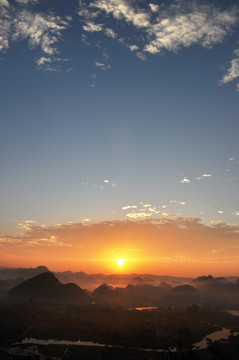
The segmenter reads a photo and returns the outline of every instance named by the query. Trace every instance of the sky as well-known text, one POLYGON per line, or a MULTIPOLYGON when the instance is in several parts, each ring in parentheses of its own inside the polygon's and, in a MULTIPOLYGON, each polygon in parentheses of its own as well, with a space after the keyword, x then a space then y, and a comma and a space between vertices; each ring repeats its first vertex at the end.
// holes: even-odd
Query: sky
POLYGON ((141 0, 0 0, 0 254, 0 265, 8 267, 45 265, 54 270, 68 269, 95 272, 148 272, 162 274, 194 275, 211 272, 218 275, 239 275, 239 35, 239 5, 237 0, 173 1, 141 0), (117 267, 117 258, 125 259, 124 266, 117 267))

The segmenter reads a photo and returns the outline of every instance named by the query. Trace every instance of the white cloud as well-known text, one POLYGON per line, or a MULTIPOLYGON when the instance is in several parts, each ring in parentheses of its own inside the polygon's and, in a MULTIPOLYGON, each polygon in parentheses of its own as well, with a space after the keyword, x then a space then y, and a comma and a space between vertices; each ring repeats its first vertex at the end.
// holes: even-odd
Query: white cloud
POLYGON ((144 208, 147 208, 153 206, 150 204, 142 204, 144 208))
POLYGON ((103 25, 101 24, 96 24, 90 21, 88 21, 84 26, 83 24, 83 29, 88 32, 99 32, 103 30, 103 25))
MULTIPOLYGON (((0 0, 0 50, 7 50, 11 42, 15 42, 21 40, 27 40, 30 50, 36 47, 40 47, 43 53, 49 57, 58 52, 56 45, 62 35, 62 31, 68 27, 71 20, 70 16, 63 17, 57 16, 50 12, 47 14, 34 12, 26 9, 25 5, 37 2, 33 0, 18 0, 17 2, 22 5, 20 8, 11 4, 10 7, 7 0, 0 0)), ((39 69, 43 65, 43 61, 50 63, 45 56, 35 61, 39 69)), ((50 70, 57 70, 55 69, 49 69, 50 70)))
POLYGON ((38 3, 39 0, 14 0, 17 2, 21 4, 28 5, 26 4, 34 3, 32 4, 37 3, 38 3))
MULTIPOLYGON (((60 68, 59 63, 70 61, 68 59, 64 58, 57 58, 53 56, 54 57, 46 57, 44 56, 37 59, 35 61, 39 70, 48 71, 53 71, 57 72, 61 71, 61 66, 60 68)), ((69 72, 73 69, 71 68, 66 71, 69 72)))
POLYGON ((136 45, 130 45, 128 46, 131 51, 135 51, 139 49, 140 48, 136 45))
POLYGON ((184 184, 185 183, 189 183, 192 181, 190 180, 185 177, 184 177, 180 182, 184 184))
POLYGON ((125 210, 137 208, 137 205, 129 205, 122 207, 122 210, 125 210))
POLYGON ((83 0, 79 0, 79 4, 78 15, 84 18, 85 19, 93 19, 97 17, 99 13, 99 11, 94 12, 89 9, 89 8, 83 0))
POLYGON ((144 50, 152 54, 159 53, 164 49, 171 51, 175 51, 182 47, 188 47, 194 44, 200 44, 205 47, 210 47, 215 44, 221 42, 231 30, 234 25, 238 22, 238 10, 233 9, 226 11, 221 11, 210 5, 203 5, 192 2, 186 4, 183 1, 181 6, 176 7, 172 5, 163 15, 158 17, 157 21, 149 26, 147 30, 150 40, 148 44, 146 44, 144 50))
POLYGON ((152 216, 150 215, 152 214, 143 212, 139 212, 137 213, 133 212, 131 213, 126 214, 126 216, 132 219, 144 218, 152 216))
POLYGON ((213 176, 210 174, 202 174, 202 175, 196 178, 196 180, 204 180, 205 178, 209 178, 213 176))
POLYGON ((137 54, 136 55, 139 59, 144 61, 148 59, 147 58, 146 55, 139 51, 135 53, 137 54))
POLYGON ((113 30, 110 28, 106 28, 105 31, 104 31, 107 36, 113 38, 114 40, 117 36, 117 35, 114 30, 113 30))
POLYGON ((95 66, 104 71, 108 69, 110 69, 110 65, 105 65, 107 64, 101 63, 96 61, 95 64, 95 66))
POLYGON ((159 5, 154 4, 150 3, 149 6, 152 12, 158 12, 159 8, 159 5))
MULTIPOLYGON (((123 44, 128 47, 131 51, 135 51, 135 55, 142 60, 146 60, 144 52, 152 54, 160 53, 164 50, 171 51, 175 51, 183 47, 187 47, 196 44, 209 48, 218 43, 221 43, 239 21, 239 11, 237 6, 233 7, 226 10, 222 10, 209 3, 207 5, 196 2, 185 1, 171 2, 163 7, 159 13, 159 4, 149 3, 149 8, 142 8, 135 2, 131 2, 124 0, 93 0, 88 7, 80 1, 80 9, 79 14, 88 20, 96 17, 102 12, 110 15, 119 22, 123 21, 132 25, 138 30, 142 31, 147 35, 141 34, 143 51, 138 51, 137 45, 129 45, 124 42, 123 44), (153 17, 151 12, 158 13, 157 18, 153 17)), ((238 51, 235 51, 235 58, 231 61, 231 66, 227 73, 223 78, 222 83, 228 82, 239 76, 239 60, 238 51)), ((105 30, 106 35, 116 39, 116 34, 105 30)))
POLYGON ((90 6, 106 12, 106 14, 112 14, 113 17, 119 20, 123 19, 127 22, 131 23, 135 26, 139 28, 144 28, 149 26, 150 24, 150 19, 149 14, 142 10, 135 9, 127 2, 123 0, 96 0, 90 4, 90 6))
MULTIPOLYGON (((239 77, 239 49, 238 49, 234 51, 234 57, 231 61, 230 66, 226 73, 223 77, 221 81, 222 85, 223 84, 230 82, 239 77)), ((239 86, 239 84, 238 83, 237 86, 237 90, 239 86)))
POLYGON ((55 45, 61 37, 61 32, 66 29, 69 24, 70 18, 65 18, 65 19, 49 14, 32 13, 25 10, 18 13, 13 22, 14 27, 14 31, 12 35, 13 40, 24 39, 28 39, 29 47, 33 48, 37 46, 40 46, 43 52, 48 55, 54 55, 57 51, 55 45))
POLYGON ((9 10, 9 4, 7 0, 0 0, 0 47, 0 52, 9 48, 9 40, 11 29, 12 23, 11 25, 12 20, 10 11, 9 10))
MULTIPOLYGON (((0 0, 0 7, 9 7, 9 2, 6 0, 0 0)), ((2 12, 2 9, 1 10, 2 12)))
POLYGON ((227 161, 232 161, 236 158, 233 157, 231 157, 227 159, 229 160, 227 161))

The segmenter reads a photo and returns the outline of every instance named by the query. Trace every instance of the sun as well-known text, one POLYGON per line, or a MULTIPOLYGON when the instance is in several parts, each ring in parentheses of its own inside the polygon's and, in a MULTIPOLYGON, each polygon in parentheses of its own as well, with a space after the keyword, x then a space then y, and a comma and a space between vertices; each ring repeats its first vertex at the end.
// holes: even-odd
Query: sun
POLYGON ((116 260, 118 265, 118 266, 122 266, 124 263, 124 259, 118 259, 116 260))

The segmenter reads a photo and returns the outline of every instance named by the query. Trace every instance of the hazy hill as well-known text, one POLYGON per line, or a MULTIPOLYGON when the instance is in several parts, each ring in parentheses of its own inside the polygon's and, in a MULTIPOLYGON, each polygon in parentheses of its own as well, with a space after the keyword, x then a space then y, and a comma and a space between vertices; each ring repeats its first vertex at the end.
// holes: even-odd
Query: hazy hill
POLYGON ((45 266, 39 266, 35 268, 0 268, 0 279, 15 279, 20 277, 24 279, 27 279, 37 275, 41 273, 49 271, 47 267, 45 266))
MULTIPOLYGON (((73 282, 82 287, 92 290, 104 283, 110 284, 114 286, 126 287, 130 283, 137 285, 145 283, 157 286, 163 281, 168 283, 170 286, 174 286, 191 282, 194 279, 185 277, 168 276, 149 274, 112 274, 108 275, 99 273, 100 274, 88 274, 82 271, 74 272, 69 270, 65 271, 53 272, 54 274, 60 282, 65 283, 73 282)), ((39 266, 35 268, 12 268, 0 267, 0 280, 15 279, 20 277, 25 280, 44 272, 51 271, 45 266, 39 266)))
POLYGON ((199 303, 200 301, 200 295, 196 288, 192 286, 188 285, 184 285, 180 286, 177 286, 171 289, 168 293, 163 296, 162 302, 166 305, 186 306, 199 303))
POLYGON ((7 279, 1 280, 0 278, 0 295, 6 295, 9 290, 18 285, 24 281, 24 279, 20 277, 19 277, 15 279, 7 279))
POLYGON ((201 296, 201 301, 205 303, 217 304, 224 305, 229 305, 238 304, 239 300, 239 286, 235 283, 230 282, 225 278, 219 277, 221 278, 215 278, 210 275, 208 276, 203 276, 196 278, 198 279, 193 280, 191 284, 198 290, 201 296))
POLYGON ((50 272, 45 272, 34 277, 30 279, 24 281, 19 285, 15 287, 8 292, 8 296, 12 298, 18 299, 31 298, 38 300, 52 300, 56 302, 65 302, 81 304, 84 303, 90 303, 91 299, 89 295, 77 285, 72 283, 67 284, 63 284, 50 272))

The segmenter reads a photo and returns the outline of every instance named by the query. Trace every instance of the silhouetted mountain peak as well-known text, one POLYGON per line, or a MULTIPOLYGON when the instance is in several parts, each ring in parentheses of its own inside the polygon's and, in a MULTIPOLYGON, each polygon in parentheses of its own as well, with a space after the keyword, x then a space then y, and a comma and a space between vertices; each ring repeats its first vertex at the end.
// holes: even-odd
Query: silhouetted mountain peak
POLYGON ((57 279, 53 273, 49 272, 44 272, 30 279, 26 280, 22 283, 9 291, 8 294, 10 296, 26 298, 26 297, 30 297, 38 299, 53 299, 58 302, 67 301, 76 303, 81 302, 90 302, 90 297, 80 287, 73 283, 63 284, 57 279))
POLYGON ((20 284, 14 288, 9 291, 9 295, 17 296, 21 296, 27 294, 25 293, 32 294, 37 293, 39 296, 39 292, 46 291, 47 289, 51 289, 54 288, 60 284, 60 283, 54 275, 50 272, 44 272, 29 279, 24 281, 20 284))
POLYGON ((113 291, 113 287, 105 283, 102 284, 93 291, 93 295, 105 295, 105 294, 113 291))
POLYGON ((44 272, 48 272, 50 270, 45 266, 37 266, 36 269, 37 270, 44 272))
POLYGON ((201 276, 193 280, 192 282, 203 282, 207 281, 216 280, 212 277, 214 276, 209 275, 207 276, 201 276))

